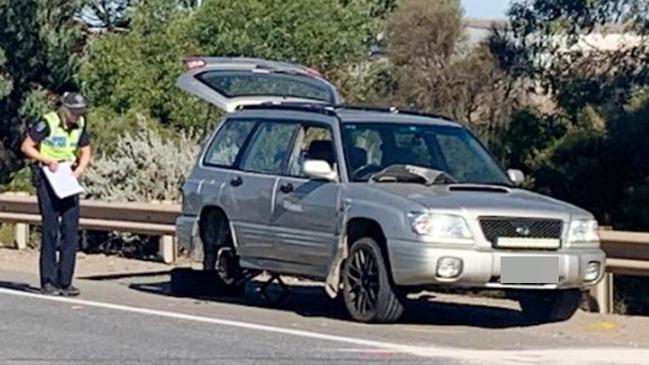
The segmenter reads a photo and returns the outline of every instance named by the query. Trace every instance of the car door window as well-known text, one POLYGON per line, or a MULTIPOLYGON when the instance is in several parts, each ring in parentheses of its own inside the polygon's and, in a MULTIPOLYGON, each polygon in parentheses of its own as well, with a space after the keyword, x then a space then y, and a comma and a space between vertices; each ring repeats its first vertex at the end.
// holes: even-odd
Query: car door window
POLYGON ((308 159, 312 159, 323 160, 329 163, 333 170, 336 168, 336 161, 332 136, 330 128, 319 126, 305 126, 300 129, 289 165, 288 175, 298 177, 306 177, 303 168, 304 162, 308 159))
POLYGON ((298 129, 299 125, 295 123, 263 122, 259 126, 244 156, 240 166, 242 170, 261 173, 276 174, 281 174, 289 156, 291 144, 295 131, 298 129))
POLYGON ((223 122, 226 124, 217 132, 205 154, 204 160, 204 164, 213 166, 232 167, 240 150, 249 134, 254 127, 255 121, 249 120, 230 120, 223 122))

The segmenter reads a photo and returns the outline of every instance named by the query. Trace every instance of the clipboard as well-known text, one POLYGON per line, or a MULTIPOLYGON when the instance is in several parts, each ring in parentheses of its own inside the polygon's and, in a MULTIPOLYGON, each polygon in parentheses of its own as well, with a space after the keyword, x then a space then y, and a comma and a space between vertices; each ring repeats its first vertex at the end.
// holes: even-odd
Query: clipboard
POLYGON ((47 166, 42 167, 44 174, 53 190, 58 198, 62 199, 76 195, 77 195, 85 191, 73 174, 71 162, 60 162, 56 172, 51 172, 47 166))

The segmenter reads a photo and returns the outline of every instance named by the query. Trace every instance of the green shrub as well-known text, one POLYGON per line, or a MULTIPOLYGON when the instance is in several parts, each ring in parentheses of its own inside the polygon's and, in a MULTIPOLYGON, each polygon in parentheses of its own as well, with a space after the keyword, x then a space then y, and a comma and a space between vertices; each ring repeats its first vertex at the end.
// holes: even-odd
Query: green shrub
POLYGON ((649 278, 645 277, 618 275, 614 275, 614 285, 615 291, 614 295, 615 307, 615 312, 623 314, 634 315, 649 315, 649 291, 649 278))
POLYGON ((130 201, 145 202, 155 200, 168 200, 179 201, 181 187, 193 163, 199 147, 198 138, 188 134, 171 132, 160 129, 151 128, 151 121, 141 114, 135 114, 135 123, 132 131, 113 137, 109 147, 104 151, 100 150, 83 180, 87 198, 108 201, 130 201))

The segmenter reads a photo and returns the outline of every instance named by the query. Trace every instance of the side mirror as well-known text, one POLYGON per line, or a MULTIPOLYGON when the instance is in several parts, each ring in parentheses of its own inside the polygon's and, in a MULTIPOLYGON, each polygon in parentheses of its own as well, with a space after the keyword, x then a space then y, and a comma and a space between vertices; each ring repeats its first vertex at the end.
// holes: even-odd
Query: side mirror
POLYGON ((518 186, 522 185, 525 179, 525 175, 524 174, 521 170, 513 169, 508 169, 507 172, 509 179, 517 186, 518 186))
POLYGON ((332 168, 329 163, 323 160, 305 160, 303 169, 305 174, 310 178, 319 180, 336 181, 338 177, 336 172, 332 168))

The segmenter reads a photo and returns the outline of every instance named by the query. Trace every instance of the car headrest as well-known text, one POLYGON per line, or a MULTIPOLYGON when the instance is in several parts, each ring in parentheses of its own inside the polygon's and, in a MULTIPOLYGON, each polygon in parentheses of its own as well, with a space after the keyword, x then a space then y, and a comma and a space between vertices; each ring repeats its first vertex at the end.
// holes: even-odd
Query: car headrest
POLYGON ((367 164, 367 152, 365 149, 358 147, 353 147, 350 152, 350 164, 352 169, 355 170, 367 164))
POLYGON ((310 145, 308 150, 307 157, 308 159, 317 160, 323 160, 328 162, 332 167, 335 161, 333 146, 332 141, 313 141, 310 145))

